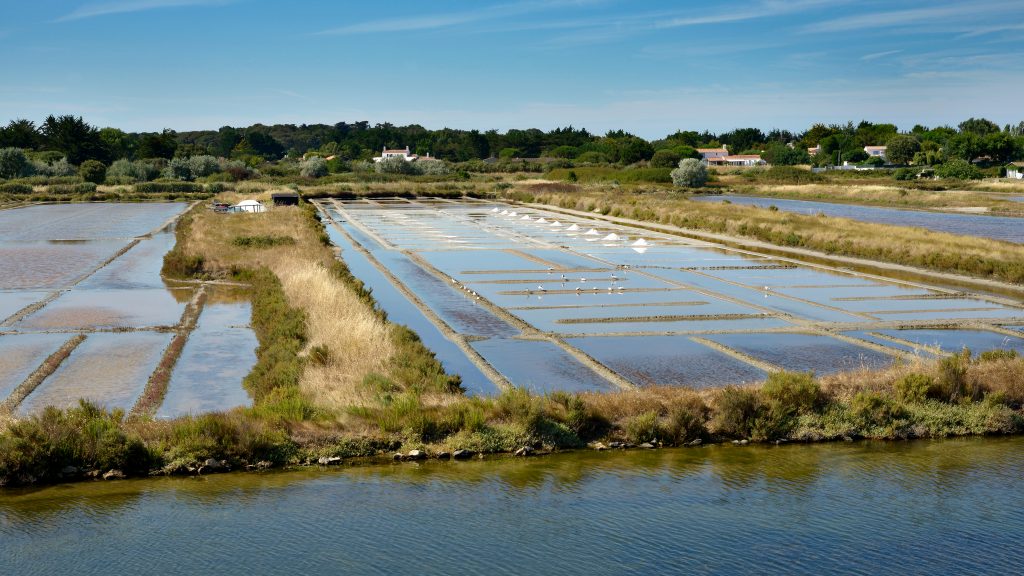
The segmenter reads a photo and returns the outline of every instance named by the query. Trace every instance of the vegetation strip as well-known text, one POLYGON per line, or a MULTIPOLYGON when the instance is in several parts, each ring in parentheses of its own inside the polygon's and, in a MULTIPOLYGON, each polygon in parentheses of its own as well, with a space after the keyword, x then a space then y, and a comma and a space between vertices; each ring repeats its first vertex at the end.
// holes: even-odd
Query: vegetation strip
POLYGON ((191 300, 186 306, 173 338, 164 351, 158 364, 154 371, 150 376, 142 393, 131 410, 129 416, 134 418, 152 416, 156 413, 165 398, 174 368, 190 335, 195 328, 204 306, 207 296, 205 286, 200 286, 191 300))
POLYGON ((79 334, 72 337, 53 353, 45 359, 39 367, 35 370, 17 387, 13 390, 9 397, 0 404, 0 413, 13 413, 20 403, 40 385, 47 377, 51 375, 86 338, 85 334, 79 334))

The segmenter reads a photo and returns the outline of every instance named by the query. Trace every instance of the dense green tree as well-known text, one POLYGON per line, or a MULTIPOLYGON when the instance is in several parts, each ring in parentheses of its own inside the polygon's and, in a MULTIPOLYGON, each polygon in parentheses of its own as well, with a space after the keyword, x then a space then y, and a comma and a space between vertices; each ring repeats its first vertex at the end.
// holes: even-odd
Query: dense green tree
POLYGON ((33 122, 25 119, 16 119, 9 122, 7 126, 0 129, 0 148, 10 147, 28 150, 33 150, 38 148, 42 141, 41 135, 33 122))
POLYGON ((108 127, 100 129, 99 136, 111 159, 131 158, 134 156, 135 144, 134 138, 120 129, 108 127))
POLYGON ((755 149, 760 150, 765 141, 765 136, 761 130, 757 128, 741 128, 720 135, 719 138, 722 142, 728 145, 729 149, 735 152, 751 149, 755 149))
POLYGON ((946 154, 951 158, 957 158, 965 160, 969 162, 980 155, 982 151, 982 138, 972 131, 967 131, 956 135, 949 139, 945 147, 946 154))
POLYGON ((166 129, 159 133, 146 133, 141 136, 136 153, 136 157, 141 159, 154 158, 161 158, 168 159, 173 158, 178 145, 175 136, 175 131, 166 129))
POLYGON ((662 149, 656 151, 650 159, 650 164, 653 167, 668 168, 676 167, 682 158, 680 154, 674 150, 670 149, 662 149))
POLYGON ((79 174, 85 181, 100 184, 104 182, 106 178, 107 167, 101 161, 90 159, 83 161, 79 167, 79 174))
POLYGON ((890 163, 904 165, 912 162, 916 154, 921 150, 921 146, 919 142, 914 136, 906 135, 896 135, 888 140, 885 144, 887 148, 886 152, 886 156, 890 163))
POLYGON ((992 121, 982 118, 973 118, 973 117, 960 123, 959 128, 961 133, 970 133, 982 137, 1001 131, 999 126, 992 121))
POLYGON ((268 160, 276 160, 281 158, 285 153, 285 147, 268 133, 261 130, 253 130, 251 129, 246 132, 245 138, 256 154, 268 160))
POLYGON ((89 159, 106 160, 110 156, 100 136, 98 129, 88 124, 80 117, 69 115, 55 116, 51 115, 46 118, 41 127, 41 131, 45 148, 52 150, 61 151, 71 164, 79 164, 89 159))
POLYGON ((768 164, 789 166, 793 165, 810 164, 811 159, 806 149, 802 147, 790 146, 781 143, 773 142, 766 147, 762 157, 768 164))
POLYGON ((1010 161, 1016 156, 1017 150, 1017 142, 1008 132, 998 132, 989 134, 983 138, 981 145, 982 154, 989 156, 994 162, 1003 163, 1010 161))

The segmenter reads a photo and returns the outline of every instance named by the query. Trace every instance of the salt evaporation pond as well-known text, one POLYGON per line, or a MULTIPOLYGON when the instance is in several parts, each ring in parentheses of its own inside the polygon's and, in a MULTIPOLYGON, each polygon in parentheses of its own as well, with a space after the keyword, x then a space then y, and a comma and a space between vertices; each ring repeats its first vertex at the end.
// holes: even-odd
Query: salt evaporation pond
MULTIPOLYGON (((0 363, 0 400, 6 397, 51 354, 78 332, 87 338, 15 409, 20 415, 37 413, 47 406, 72 407, 81 398, 92 400, 105 407, 129 410, 134 405, 163 354, 194 290, 194 286, 167 287, 160 275, 163 256, 174 246, 175 238, 171 221, 188 207, 183 203, 33 205, 0 212, 0 320, 9 334, 0 336, 0 349, 6 356, 0 363)), ((173 402, 166 411, 221 410, 251 402, 240 383, 254 363, 255 338, 248 326, 248 306, 230 313, 231 327, 218 321, 223 312, 214 304, 175 366, 167 396, 173 402)))
POLYGON ((171 378, 165 399, 157 413, 158 418, 171 418, 252 405, 251 397, 240 384, 256 361, 255 349, 258 345, 255 335, 249 327, 252 306, 246 301, 236 302, 220 302, 212 301, 205 306, 194 330, 187 341, 171 378))
MULTIPOLYGON (((327 229, 337 226, 368 251, 453 332, 467 339, 481 358, 514 384, 546 382, 540 389, 577 389, 581 384, 565 376, 552 350, 569 357, 584 352, 636 385, 666 384, 698 387, 762 379, 764 362, 786 369, 828 373, 852 368, 885 366, 908 349, 904 344, 866 335, 898 321, 910 326, 963 321, 996 327, 1024 322, 1024 308, 978 297, 952 298, 948 292, 820 266, 804 265, 696 241, 579 217, 485 201, 444 202, 405 200, 390 202, 371 200, 320 201, 321 208, 334 220, 327 229), (820 331, 844 331, 864 335, 865 346, 821 335, 820 331), (485 300, 524 322, 513 326, 479 304, 485 300), (734 358, 689 336, 700 336, 739 352, 734 358), (538 333, 550 339, 534 355, 538 333), (514 335, 521 329, 534 335, 523 341, 514 335)), ((392 318, 419 317, 411 325, 451 370, 454 363, 472 364, 474 360, 453 344, 373 266, 335 231, 332 235, 356 275, 373 287, 375 296, 392 318)))
POLYGON ((44 380, 19 406, 18 413, 22 415, 37 413, 49 406, 66 408, 76 406, 79 399, 86 399, 108 409, 118 408, 127 411, 134 405, 143 390, 150 375, 154 371, 164 349, 170 342, 172 334, 137 332, 133 333, 107 333, 91 334, 71 354, 54 373, 44 380))

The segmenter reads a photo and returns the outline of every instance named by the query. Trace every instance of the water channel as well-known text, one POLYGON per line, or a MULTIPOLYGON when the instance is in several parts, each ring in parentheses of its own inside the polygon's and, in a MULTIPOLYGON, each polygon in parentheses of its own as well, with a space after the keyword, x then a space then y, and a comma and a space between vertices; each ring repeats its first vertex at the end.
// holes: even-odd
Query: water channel
POLYGON ((822 213, 828 216, 848 218, 861 221, 903 226, 912 226, 953 234, 977 236, 1024 244, 1024 219, 1020 218, 899 209, 812 201, 729 195, 694 196, 695 201, 716 202, 728 201, 734 204, 763 207, 774 206, 783 211, 812 215, 822 213))
POLYGON ((22 575, 131 573, 306 574, 745 574, 1019 574, 1024 528, 1024 437, 908 442, 736 447, 731 445, 629 452, 581 452, 534 458, 412 464, 89 483, 0 492, 0 574, 22 575))

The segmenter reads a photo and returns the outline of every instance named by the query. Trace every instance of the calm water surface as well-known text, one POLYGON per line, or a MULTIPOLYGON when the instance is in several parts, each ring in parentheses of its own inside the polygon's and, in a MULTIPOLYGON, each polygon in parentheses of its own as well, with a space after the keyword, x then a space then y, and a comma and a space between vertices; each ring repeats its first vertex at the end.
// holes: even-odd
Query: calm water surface
POLYGON ((578 453, 536 459, 412 464, 359 468, 78 484, 20 492, 0 492, 0 574, 118 574, 216 573, 221 574, 627 574, 690 573, 1019 574, 1024 530, 1024 438, 772 447, 714 447, 622 453, 578 453))
POLYGON ((917 227, 954 234, 978 236, 1019 243, 1024 243, 1024 219, 1020 218, 920 211, 810 201, 727 195, 693 197, 694 200, 716 202, 727 200, 735 204, 765 207, 773 205, 781 210, 811 215, 821 213, 830 216, 849 218, 856 220, 886 224, 917 227))

